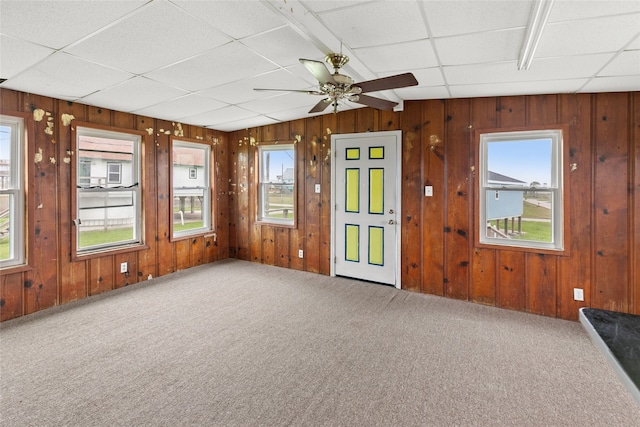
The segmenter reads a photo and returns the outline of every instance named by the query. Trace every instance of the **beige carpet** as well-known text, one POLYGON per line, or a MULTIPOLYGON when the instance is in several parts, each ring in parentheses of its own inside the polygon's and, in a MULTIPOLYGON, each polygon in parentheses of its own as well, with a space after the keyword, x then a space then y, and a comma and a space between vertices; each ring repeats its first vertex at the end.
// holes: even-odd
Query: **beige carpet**
POLYGON ((227 259, 0 324, 0 424, 8 426, 518 426, 640 426, 640 407, 634 402, 580 324, 399 290, 394 288, 340 278, 334 278, 227 259))

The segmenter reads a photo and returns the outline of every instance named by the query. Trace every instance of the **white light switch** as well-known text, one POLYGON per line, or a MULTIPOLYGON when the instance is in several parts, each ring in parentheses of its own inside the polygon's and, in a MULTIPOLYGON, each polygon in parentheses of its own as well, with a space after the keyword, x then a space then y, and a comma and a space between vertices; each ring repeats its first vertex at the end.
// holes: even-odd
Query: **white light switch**
POLYGON ((425 186, 425 196, 428 197, 432 197, 433 195, 433 186, 425 186))
POLYGON ((319 184, 315 184, 315 193, 320 193, 321 191, 321 185, 319 184))

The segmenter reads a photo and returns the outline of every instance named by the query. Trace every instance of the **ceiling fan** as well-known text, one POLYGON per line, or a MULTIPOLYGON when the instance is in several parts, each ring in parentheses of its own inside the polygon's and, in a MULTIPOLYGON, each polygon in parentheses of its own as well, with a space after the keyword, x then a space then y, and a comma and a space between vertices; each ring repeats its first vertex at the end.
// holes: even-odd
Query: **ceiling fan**
POLYGON ((253 89, 260 91, 278 91, 299 92, 314 95, 326 96, 312 108, 309 113, 323 112, 329 105, 333 105, 333 112, 337 113, 338 101, 347 100, 381 110, 392 110, 398 103, 366 95, 363 93, 414 86, 419 84, 412 73, 407 73, 355 83, 352 78, 338 72, 349 60, 347 55, 331 53, 325 57, 325 61, 331 64, 334 69, 333 75, 323 62, 301 58, 300 61, 314 76, 319 82, 319 90, 263 89, 259 88, 253 89))

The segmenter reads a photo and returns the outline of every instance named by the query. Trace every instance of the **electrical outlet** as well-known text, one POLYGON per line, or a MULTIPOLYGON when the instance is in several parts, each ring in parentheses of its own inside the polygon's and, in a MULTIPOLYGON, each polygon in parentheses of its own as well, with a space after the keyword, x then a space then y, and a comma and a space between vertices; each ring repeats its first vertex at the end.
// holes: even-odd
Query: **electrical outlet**
POLYGON ((301 249, 299 249, 299 255, 298 253, 299 258, 303 258, 304 254, 303 250, 301 249))
POLYGON ((433 186, 425 186, 425 196, 428 197, 432 197, 433 195, 433 186))
POLYGON ((315 184, 315 193, 319 194, 320 192, 321 194, 321 185, 319 184, 315 184))
POLYGON ((127 273, 128 269, 128 263, 126 262, 122 262, 120 265, 120 272, 123 273, 127 273))
POLYGON ((580 288, 574 288, 574 300, 579 301, 584 301, 584 290, 580 288))

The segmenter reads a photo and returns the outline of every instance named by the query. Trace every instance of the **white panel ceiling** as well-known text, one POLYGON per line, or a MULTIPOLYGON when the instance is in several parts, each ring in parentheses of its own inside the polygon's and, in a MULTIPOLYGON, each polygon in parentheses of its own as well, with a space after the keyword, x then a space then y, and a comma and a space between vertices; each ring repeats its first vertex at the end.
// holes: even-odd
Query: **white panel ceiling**
MULTIPOLYGON (((530 70, 517 71, 517 63, 535 1, 464 0, 350 0, 339 1, 297 0, 151 0, 39 1, 1 0, 0 5, 0 75, 2 87, 168 120, 229 131, 306 117, 321 97, 287 91, 257 91, 253 88, 317 90, 317 81, 297 59, 322 60, 327 53, 343 51, 351 60, 341 71, 358 82, 412 71, 419 86, 375 92, 370 95, 400 103, 404 100, 536 94, 640 90, 640 0, 554 0, 530 70)), ((363 107, 351 102, 339 105, 340 110, 363 107)))

